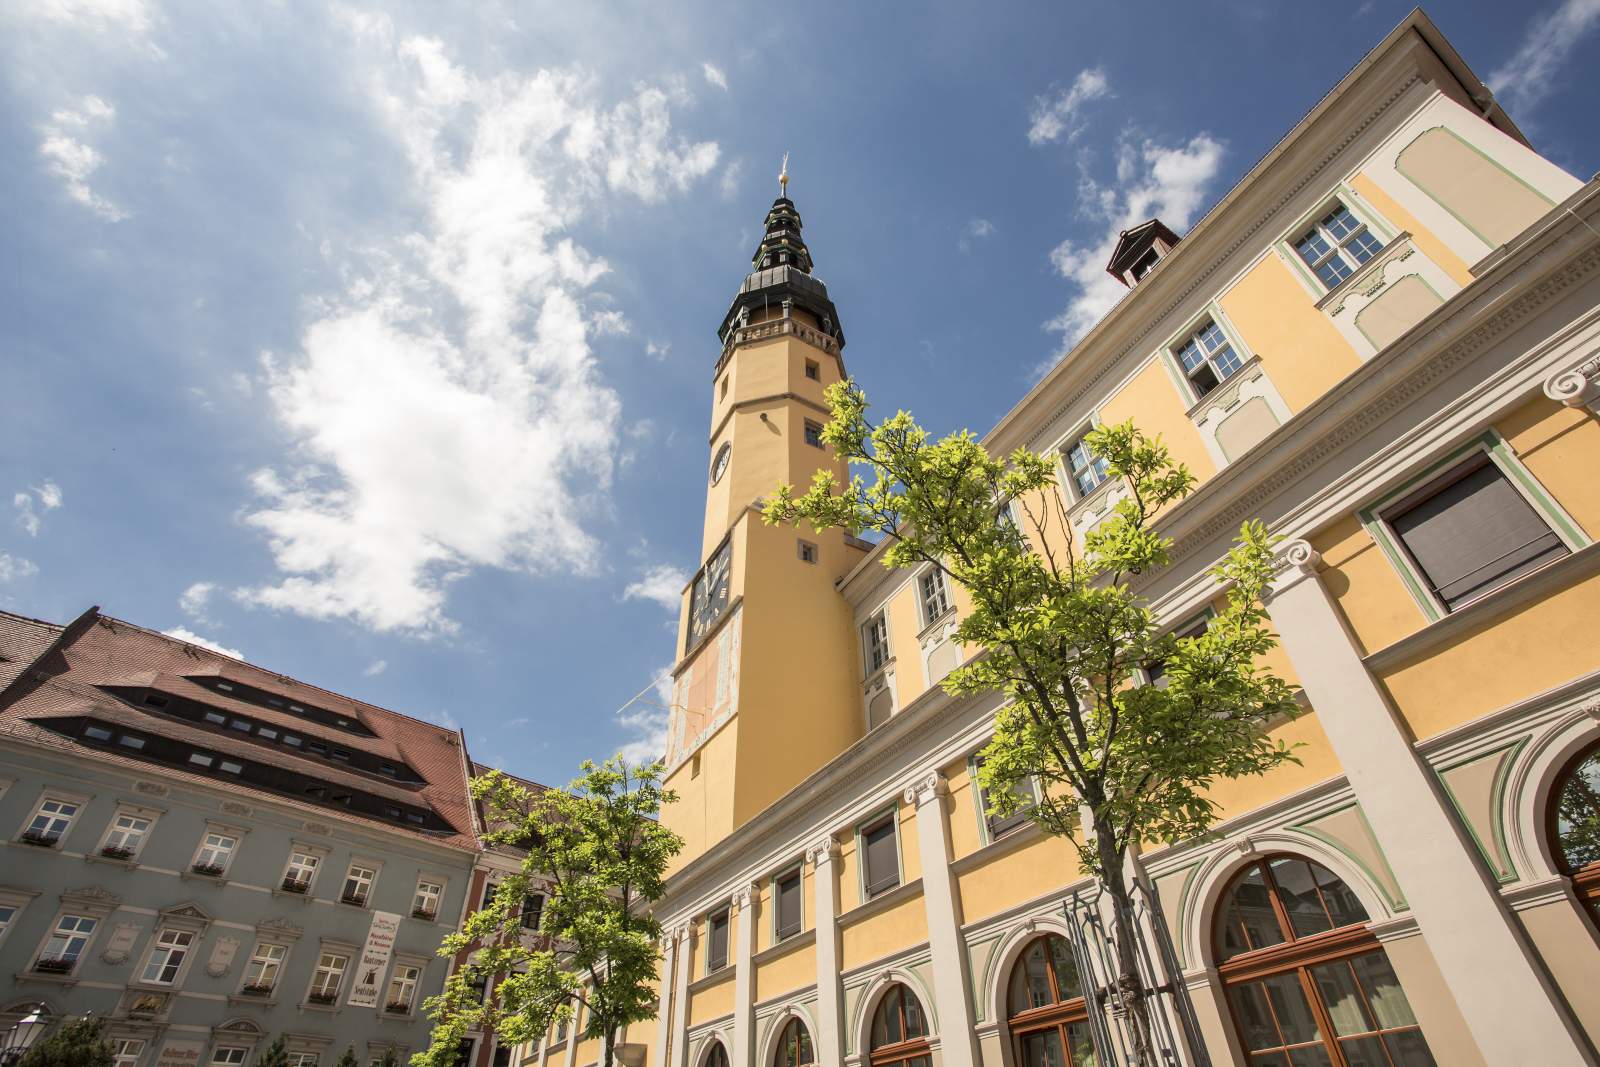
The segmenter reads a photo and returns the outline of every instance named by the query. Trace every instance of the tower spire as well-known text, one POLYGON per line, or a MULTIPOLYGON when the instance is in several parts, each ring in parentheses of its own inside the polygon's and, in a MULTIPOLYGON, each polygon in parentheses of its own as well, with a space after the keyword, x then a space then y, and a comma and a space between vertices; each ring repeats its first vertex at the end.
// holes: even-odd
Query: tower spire
POLYGON ((789 157, 789 153, 786 151, 783 156, 779 177, 780 189, 780 198, 787 199, 787 187, 789 180, 789 176, 787 166, 789 157))

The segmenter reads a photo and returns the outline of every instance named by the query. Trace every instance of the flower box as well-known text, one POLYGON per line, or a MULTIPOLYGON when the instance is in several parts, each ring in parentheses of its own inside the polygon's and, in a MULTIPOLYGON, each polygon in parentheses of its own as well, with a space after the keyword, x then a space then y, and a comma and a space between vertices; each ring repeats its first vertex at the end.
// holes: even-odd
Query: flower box
POLYGON ((358 894, 345 893, 341 895, 340 899, 342 903, 358 907, 365 907, 367 902, 366 896, 358 894))
POLYGON ((285 877, 281 885, 282 890, 289 893, 304 894, 309 890, 310 880, 298 880, 292 877, 285 877))
POLYGON ((316 1005, 331 1005, 335 1003, 337 999, 337 993, 311 992, 307 998, 308 1003, 316 1005))
POLYGON ((411 1005, 407 1002, 399 1001, 386 1004, 385 1009, 385 1013, 396 1015, 408 1015, 411 1010, 411 1005))
POLYGON ((134 853, 133 849, 123 846, 107 845, 100 848, 100 855, 104 857, 116 860, 126 860, 131 859, 134 853))
POLYGON ((41 957, 34 965, 34 970, 41 973, 58 974, 66 974, 71 972, 76 962, 75 958, 55 957, 41 957))
POLYGON ((206 864, 197 862, 191 865, 191 871, 196 874, 208 877, 219 878, 224 874, 225 868, 219 864, 206 864))
POLYGON ((59 835, 47 832, 29 829, 23 832, 20 839, 23 843, 38 847, 53 848, 59 839, 59 835))
POLYGON ((244 985, 240 991, 241 995, 255 997, 264 997, 270 995, 273 990, 273 985, 270 983, 253 983, 244 985))
POLYGON ((432 910, 424 908, 414 908, 411 914, 413 918, 429 921, 435 920, 436 912, 432 910))

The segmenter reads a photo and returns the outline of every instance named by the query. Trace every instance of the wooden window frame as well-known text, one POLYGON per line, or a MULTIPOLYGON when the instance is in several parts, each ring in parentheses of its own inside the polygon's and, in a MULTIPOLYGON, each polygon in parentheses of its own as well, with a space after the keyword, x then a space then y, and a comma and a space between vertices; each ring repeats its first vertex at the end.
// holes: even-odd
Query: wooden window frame
POLYGON ((1026 1064, 1024 1039, 1035 1034, 1056 1031, 1062 1047, 1071 1062, 1071 1049, 1068 1040, 1068 1026, 1086 1022, 1089 1017, 1089 998, 1083 994, 1062 1000, 1060 986, 1050 954, 1049 941, 1053 938, 1066 941, 1070 951, 1071 943, 1060 933, 1046 932, 1028 941, 1013 962, 1005 977, 1005 1000, 1007 1015, 1007 1028, 1011 1035, 1014 1063, 1026 1064), (1045 1006, 1015 1013, 1011 1012, 1010 989, 1017 968, 1023 966, 1024 959, 1036 944, 1043 944, 1047 962, 1046 968, 1054 1002, 1045 1006))
MULTIPOLYGON (((932 1050, 926 1033, 913 1037, 906 1037, 897 1043, 869 1048, 869 1062, 872 1067, 909 1067, 910 1062, 920 1057, 931 1058, 932 1050)), ((869 1046, 872 1036, 876 1031, 879 1014, 885 1008, 888 996, 899 992, 898 1010, 901 1034, 905 1035, 910 1031, 907 1024, 906 997, 915 1000, 926 1026, 928 1019, 927 1009, 913 991, 904 982, 895 982, 883 994, 869 1024, 869 1046)))
POLYGON ((1561 792, 1582 765, 1592 759, 1600 759, 1600 740, 1584 746, 1564 764, 1554 780, 1555 786, 1550 795, 1544 817, 1546 838, 1557 869, 1570 879, 1581 906, 1593 924, 1600 927, 1600 859, 1575 869, 1569 863, 1559 840, 1559 824, 1558 809, 1561 792))

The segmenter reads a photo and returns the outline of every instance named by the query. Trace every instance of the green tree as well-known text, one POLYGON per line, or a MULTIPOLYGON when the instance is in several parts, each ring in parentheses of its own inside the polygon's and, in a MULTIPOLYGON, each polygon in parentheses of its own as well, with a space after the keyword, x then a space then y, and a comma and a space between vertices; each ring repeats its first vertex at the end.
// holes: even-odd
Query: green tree
POLYGON ((397 1060, 397 1055, 393 1047, 385 1049, 379 1059, 377 1067, 398 1067, 397 1060))
POLYGON ((254 1059, 253 1067, 287 1067, 288 1056, 284 1037, 279 1036, 260 1050, 254 1059))
POLYGON ((16 1067, 112 1067, 114 1060, 114 1050, 104 1031, 103 1019, 84 1016, 63 1021, 18 1060, 16 1067))
POLYGON ((359 1062, 355 1050, 353 1046, 347 1046, 346 1050, 342 1053, 336 1062, 334 1067, 359 1067, 359 1062))
POLYGON ((874 532, 890 540, 883 559, 888 567, 935 566, 969 595, 971 608, 958 627, 958 640, 980 653, 941 683, 953 695, 999 691, 1006 696, 978 776, 994 813, 1010 816, 1028 804, 1017 788, 1034 781, 1041 795, 1029 815, 1044 831, 1070 839, 1085 871, 1100 879, 1111 901, 1117 986, 1128 1011, 1137 1065, 1153 1064, 1148 998, 1137 967, 1137 930, 1124 860, 1140 841, 1179 842, 1205 833, 1218 818, 1207 788, 1218 779, 1263 773, 1295 756, 1263 732, 1266 720, 1297 711, 1290 687, 1258 664, 1274 644, 1261 603, 1273 572, 1272 540, 1259 522, 1246 523, 1215 575, 1227 590, 1227 606, 1198 637, 1167 636, 1129 580, 1167 566, 1170 543, 1153 525, 1153 517, 1191 491, 1196 479, 1163 446, 1126 423, 1094 430, 1087 445, 1127 491, 1111 513, 1074 548, 1052 457, 1022 449, 998 460, 965 430, 936 442, 904 411, 876 425, 868 421, 866 396, 848 380, 826 391, 832 414, 822 441, 871 475, 841 486, 830 472, 819 470, 804 494, 781 485, 764 506, 766 522, 874 532), (1154 663, 1164 667, 1163 685, 1140 684, 1154 663))
POLYGON ((418 1067, 453 1067, 458 1042, 469 1028, 496 1035, 502 1044, 519 1044, 541 1037, 555 1022, 570 1021, 580 1004, 584 1010, 584 1037, 602 1040, 601 1067, 614 1065, 616 1033, 622 1026, 654 1017, 660 926, 647 907, 662 896, 666 866, 683 842, 656 821, 662 804, 677 799, 660 784, 664 768, 658 763, 632 767, 619 755, 598 766, 585 760, 580 775, 563 790, 533 790, 497 772, 473 780, 472 792, 485 808, 489 842, 528 850, 518 873, 501 880, 492 899, 441 945, 440 956, 477 948, 473 963, 450 977, 442 994, 425 1005, 435 1023, 430 1048, 412 1059, 418 1067), (525 904, 535 892, 544 894, 538 935, 529 935, 522 922, 525 904), (499 981, 488 1005, 472 990, 474 981, 499 981))

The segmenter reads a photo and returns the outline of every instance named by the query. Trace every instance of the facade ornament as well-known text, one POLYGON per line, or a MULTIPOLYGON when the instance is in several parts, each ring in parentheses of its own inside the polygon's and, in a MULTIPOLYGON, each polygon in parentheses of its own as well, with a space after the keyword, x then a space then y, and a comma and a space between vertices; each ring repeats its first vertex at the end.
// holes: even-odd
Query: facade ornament
POLYGON ((303 928, 281 917, 270 917, 256 924, 257 933, 266 933, 278 937, 288 939, 297 939, 303 932, 303 928))
POLYGON ((825 863, 830 862, 839 855, 839 847, 835 838, 831 834, 817 840, 808 848, 805 855, 814 867, 819 867, 825 863))
POLYGON ((942 774, 935 770, 928 773, 905 787, 903 794, 905 802, 920 807, 948 794, 948 787, 942 774))
POLYGON ((331 829, 328 825, 318 822, 308 822, 304 823, 304 830, 309 833, 326 836, 332 833, 331 829))
POLYGON ((1579 709, 1582 713, 1591 718, 1600 721, 1600 698, 1594 698, 1582 704, 1579 709))
POLYGON ((122 904, 122 897, 102 887, 94 886, 66 890, 61 893, 61 902, 108 910, 113 910, 122 904))
POLYGON ((212 978, 223 978, 229 971, 240 943, 236 937, 222 937, 217 940, 205 968, 205 973, 212 978))
POLYGON ((134 790, 143 794, 158 797, 164 797, 168 795, 169 789, 165 784, 147 781, 136 781, 134 790))
POLYGON ((759 884, 752 882, 736 891, 733 897, 734 902, 741 911, 750 907, 753 899, 759 896, 760 888, 759 884))
POLYGON ((1242 855, 1247 855, 1256 851, 1256 846, 1254 841, 1250 837, 1246 836, 1240 838, 1233 842, 1234 848, 1242 855))
POLYGON ((252 808, 245 804, 233 801, 226 801, 221 804, 221 810, 230 814, 248 816, 252 814, 252 808))
POLYGON ((1321 555, 1304 539, 1295 539, 1281 543, 1276 550, 1273 561, 1274 573, 1270 588, 1263 599, 1269 601, 1277 594, 1307 578, 1315 578, 1321 555))
POLYGON ((1543 389, 1545 395, 1570 407, 1589 406, 1592 410, 1600 406, 1600 355, 1595 355, 1575 367, 1559 372, 1546 380, 1543 389))

